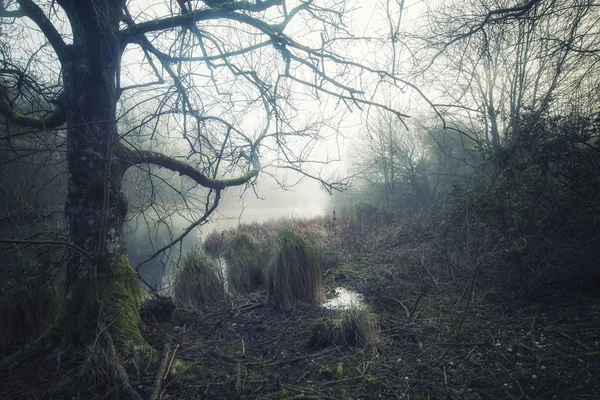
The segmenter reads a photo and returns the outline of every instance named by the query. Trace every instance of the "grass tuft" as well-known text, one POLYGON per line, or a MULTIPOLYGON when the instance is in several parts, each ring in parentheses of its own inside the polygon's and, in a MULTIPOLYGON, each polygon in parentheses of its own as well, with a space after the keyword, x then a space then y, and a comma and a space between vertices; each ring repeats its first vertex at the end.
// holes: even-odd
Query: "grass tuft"
POLYGON ((192 250, 183 257, 179 270, 175 279, 174 292, 176 304, 180 307, 198 311, 203 309, 216 300, 222 300, 225 295, 222 275, 220 270, 212 259, 201 252, 197 250, 192 250))
POLYGON ((267 274, 267 301, 269 305, 282 308, 289 308, 299 303, 320 304, 323 298, 323 292, 319 251, 314 242, 297 230, 289 229, 282 229, 275 240, 275 249, 267 274))
POLYGON ((249 292, 257 289, 264 285, 265 281, 265 270, 266 258, 260 246, 253 236, 244 232, 240 232, 231 237, 226 247, 224 256, 227 263, 226 276, 229 289, 239 292, 249 292))
POLYGON ((340 331, 340 339, 345 343, 353 347, 363 347, 373 345, 377 343, 378 339, 379 326, 377 316, 364 307, 356 305, 352 305, 343 312, 339 327, 340 331))

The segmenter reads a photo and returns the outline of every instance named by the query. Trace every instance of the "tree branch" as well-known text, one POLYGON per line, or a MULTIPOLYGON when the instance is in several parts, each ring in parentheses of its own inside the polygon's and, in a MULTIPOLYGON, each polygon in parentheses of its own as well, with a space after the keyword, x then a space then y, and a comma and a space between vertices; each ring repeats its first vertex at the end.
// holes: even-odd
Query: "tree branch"
POLYGON ((228 187, 240 186, 248 182, 258 174, 261 168, 260 163, 256 155, 246 156, 246 158, 252 165, 252 169, 246 173, 239 177, 230 179, 216 179, 208 177, 196 168, 187 163, 168 156, 161 153, 147 150, 136 150, 131 152, 131 158, 128 160, 133 164, 151 164, 168 169, 190 178, 200 185, 204 187, 216 190, 222 190, 228 187))
POLYGON ((40 29, 52 46, 60 61, 64 63, 66 55, 65 53, 67 47, 60 34, 44 13, 40 7, 31 0, 17 0, 20 6, 20 12, 32 20, 40 29))
POLYGON ((214 203, 211 207, 207 209, 202 217, 186 228, 182 234, 172 241, 153 253, 150 257, 141 263, 136 266, 136 272, 139 272, 140 267, 145 264, 157 257, 160 254, 183 240, 191 231, 205 222, 212 214, 218 206, 221 198, 221 190, 216 190, 214 203))
POLYGON ((0 2, 0 18, 19 18, 24 17, 26 16, 24 12, 21 9, 17 10, 6 10, 5 5, 4 7, 4 2, 0 2))
MULTIPOLYGON (((178 27, 188 27, 194 25, 198 22, 202 21, 220 19, 227 19, 251 25, 271 37, 277 33, 277 26, 271 26, 263 21, 245 14, 233 12, 235 9, 228 9, 222 8, 196 10, 188 13, 176 16, 153 20, 133 25, 121 31, 121 43, 128 43, 136 42, 135 38, 141 35, 155 31, 172 29, 178 27)), ((271 6, 278 4, 276 1, 262 2, 271 6)))
POLYGON ((57 128, 65 123, 65 115, 62 107, 58 108, 43 118, 23 115, 9 106, 5 101, 4 96, 8 91, 6 87, 0 83, 0 114, 2 115, 10 121, 19 125, 31 127, 43 130, 57 128))

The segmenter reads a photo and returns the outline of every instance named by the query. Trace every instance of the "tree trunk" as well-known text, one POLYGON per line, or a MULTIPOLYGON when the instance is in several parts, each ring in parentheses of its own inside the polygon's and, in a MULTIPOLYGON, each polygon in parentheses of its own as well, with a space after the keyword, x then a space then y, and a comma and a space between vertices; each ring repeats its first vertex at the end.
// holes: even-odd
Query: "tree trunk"
POLYGON ((119 349, 129 350, 144 343, 140 330, 141 324, 138 309, 143 296, 143 291, 128 260, 123 235, 123 226, 127 211, 127 203, 121 190, 122 178, 126 168, 124 161, 114 158, 112 149, 118 141, 116 120, 117 86, 121 49, 117 36, 121 8, 109 5, 110 1, 98 2, 79 1, 66 8, 73 30, 73 43, 68 50, 68 61, 63 67, 66 111, 68 154, 68 190, 65 210, 68 240, 86 251, 89 255, 75 254, 68 263, 66 279, 66 301, 63 332, 69 341, 79 344, 88 343, 97 336, 98 303, 119 349))

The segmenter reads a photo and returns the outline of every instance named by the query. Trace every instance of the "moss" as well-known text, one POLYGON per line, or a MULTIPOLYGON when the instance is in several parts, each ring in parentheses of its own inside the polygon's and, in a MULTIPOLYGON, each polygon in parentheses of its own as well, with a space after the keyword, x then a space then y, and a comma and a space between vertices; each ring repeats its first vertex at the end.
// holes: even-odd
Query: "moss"
POLYGON ((340 379, 342 378, 344 374, 343 363, 338 363, 336 369, 336 376, 339 380, 340 379))
POLYGON ((366 374, 364 378, 364 382, 367 384, 375 384, 377 383, 377 379, 371 374, 366 374))
POLYGON ((107 321, 113 334, 116 346, 122 350, 129 351, 148 346, 141 333, 142 323, 139 310, 145 296, 145 292, 139 283, 136 275, 127 258, 123 257, 120 262, 110 265, 98 279, 98 291, 101 304, 106 313, 107 321))

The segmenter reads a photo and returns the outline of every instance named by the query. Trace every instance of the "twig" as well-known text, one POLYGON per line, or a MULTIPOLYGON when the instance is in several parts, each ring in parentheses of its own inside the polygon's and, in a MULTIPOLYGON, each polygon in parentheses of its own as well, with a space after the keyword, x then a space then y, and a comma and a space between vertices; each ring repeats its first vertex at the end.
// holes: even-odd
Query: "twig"
POLYGON ((0 243, 11 244, 29 244, 52 245, 69 247, 74 249, 80 253, 86 258, 90 261, 93 261, 93 257, 90 254, 80 247, 71 243, 63 241, 47 240, 31 240, 9 239, 0 239, 0 243))
POLYGON ((358 376, 340 379, 341 380, 330 381, 318 384, 317 386, 321 387, 322 386, 326 386, 333 385, 341 383, 358 379, 362 378, 364 376, 360 375, 362 376, 358 376))
POLYGON ((405 309, 407 318, 410 318, 410 314, 411 315, 407 307, 399 300, 398 299, 386 296, 381 296, 384 298, 396 301, 398 303, 405 309))
POLYGON ((175 348, 172 355, 168 366, 163 379, 166 379, 169 373, 176 354, 179 347, 179 343, 175 348))
POLYGON ((238 391, 240 389, 241 385, 241 364, 238 360, 238 362, 236 365, 236 378, 235 387, 238 391))
POLYGON ((418 306, 420 302, 427 292, 427 288, 425 286, 421 292, 418 297, 415 303, 411 312, 410 311, 410 316, 413 316, 413 322, 416 318, 416 313, 418 306))
POLYGON ((165 343, 164 347, 163 356, 157 373, 155 379, 154 390, 150 398, 152 400, 156 400, 160 397, 161 389, 164 378, 166 374, 167 368, 169 366, 170 352, 170 343, 165 343))
POLYGON ((233 363, 237 363, 241 362, 237 359, 224 354, 212 351, 207 353, 209 354, 209 355, 222 360, 233 363))
POLYGON ((323 356, 332 352, 336 350, 336 348, 331 348, 322 351, 318 353, 310 354, 289 359, 275 362, 275 360, 273 360, 257 363, 247 363, 248 366, 253 365, 265 365, 269 364, 278 365, 282 365, 295 363, 309 358, 317 358, 323 356))
POLYGON ((489 343, 481 342, 479 343, 440 343, 441 346, 484 346, 488 344, 489 343))
POLYGON ((586 349, 590 351, 593 351, 593 349, 588 346, 577 339, 572 337, 568 335, 563 332, 558 332, 560 335, 571 340, 575 342, 586 349))
POLYGON ((536 314, 533 316, 529 331, 528 330, 528 334, 532 334, 533 331, 535 327, 537 316, 538 318, 539 312, 539 307, 536 307, 536 314))

